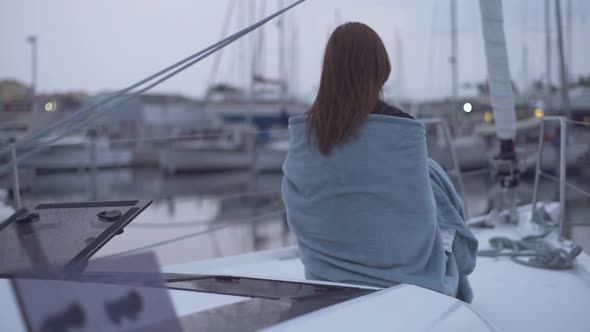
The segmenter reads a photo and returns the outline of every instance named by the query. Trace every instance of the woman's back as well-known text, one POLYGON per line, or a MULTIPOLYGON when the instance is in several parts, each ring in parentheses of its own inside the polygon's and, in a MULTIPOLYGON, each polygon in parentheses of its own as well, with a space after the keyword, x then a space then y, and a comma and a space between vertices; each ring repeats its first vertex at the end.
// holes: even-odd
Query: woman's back
POLYGON ((305 133, 307 120, 303 117, 291 118, 290 125, 292 140, 288 155, 283 167, 284 175, 282 190, 287 209, 288 223, 298 240, 302 260, 309 278, 387 287, 401 282, 417 284, 424 287, 435 289, 454 296, 457 288, 457 272, 446 273, 446 258, 438 233, 435 202, 430 183, 423 127, 418 121, 371 114, 366 124, 360 129, 357 139, 334 149, 328 158, 309 146, 305 133))
POLYGON ((385 48, 376 33, 364 24, 348 23, 337 28, 330 38, 326 51, 318 95, 307 115, 290 119, 291 140, 287 157, 283 166, 284 176, 282 190, 289 225, 296 236, 307 277, 315 279, 387 287, 400 283, 411 283, 453 296, 460 294, 468 302, 471 298, 470 289, 463 276, 470 273, 474 266, 477 243, 462 220, 462 207, 456 197, 449 199, 455 193, 444 172, 432 167, 427 155, 424 127, 421 123, 387 106, 378 98, 391 69, 385 48), (446 252, 440 236, 441 219, 458 237, 446 252), (456 258, 452 252, 456 246, 461 255, 456 258), (431 181, 433 171, 438 185, 431 181))

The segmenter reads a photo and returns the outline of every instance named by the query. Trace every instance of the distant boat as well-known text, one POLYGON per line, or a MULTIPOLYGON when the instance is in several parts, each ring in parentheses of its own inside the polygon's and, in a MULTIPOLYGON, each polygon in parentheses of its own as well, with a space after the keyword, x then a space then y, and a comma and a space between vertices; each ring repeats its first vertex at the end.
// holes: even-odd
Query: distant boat
POLYGON ((280 171, 285 158, 286 158, 289 141, 288 137, 275 138, 268 132, 263 131, 259 132, 250 126, 243 124, 227 124, 224 130, 214 138, 208 138, 173 142, 160 149, 158 153, 158 158, 160 169, 168 174, 187 172, 228 171, 252 169, 258 172, 267 172, 280 171), (254 144, 254 137, 252 133, 256 133, 256 146, 254 150, 250 150, 250 144, 254 144))
POLYGON ((210 112, 218 116, 228 123, 245 123, 249 122, 257 128, 261 130, 267 130, 275 128, 287 128, 289 116, 304 114, 309 108, 309 104, 300 100, 288 98, 284 100, 276 93, 267 90, 267 93, 257 92, 255 99, 249 99, 245 92, 237 88, 231 87, 226 87, 224 84, 223 88, 218 86, 211 88, 208 97, 208 101, 206 107, 210 112))
MULTIPOLYGON (((88 137, 81 135, 69 135, 49 144, 46 149, 28 159, 24 160, 21 164, 26 168, 32 168, 39 172, 73 171, 83 169, 89 169, 93 167, 100 168, 108 168, 125 167, 130 166, 133 160, 132 150, 125 148, 117 148, 111 147, 108 139, 104 137, 98 137, 95 142, 94 152, 92 146, 88 137)), ((50 142, 52 138, 48 137, 41 142, 50 142)))
POLYGON ((244 131, 245 126, 234 126, 225 134, 221 134, 217 137, 213 139, 205 139, 186 141, 176 141, 159 150, 158 155, 159 165, 162 170, 167 173, 216 171, 224 171, 244 169, 251 167, 252 163, 252 154, 248 148, 244 131))

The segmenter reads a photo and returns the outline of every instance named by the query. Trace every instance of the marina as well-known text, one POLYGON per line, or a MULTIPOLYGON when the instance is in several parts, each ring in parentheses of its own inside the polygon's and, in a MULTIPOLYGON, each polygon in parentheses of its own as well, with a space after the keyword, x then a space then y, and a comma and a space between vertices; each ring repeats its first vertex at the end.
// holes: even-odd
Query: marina
MULTIPOLYGON (((64 173, 39 175, 36 179, 36 186, 23 195, 23 205, 34 206, 40 203, 87 201, 122 200, 128 197, 154 200, 149 209, 150 213, 141 216, 129 226, 134 232, 128 232, 130 237, 112 240, 99 255, 106 255, 126 251, 195 233, 204 233, 179 242, 151 248, 164 265, 177 264, 199 259, 209 259, 265 249, 279 248, 285 244, 294 244, 292 236, 285 227, 284 219, 280 212, 280 189, 282 173, 265 173, 253 178, 249 170, 200 174, 181 174, 172 177, 161 173, 158 169, 140 169, 135 171, 127 170, 107 170, 99 172, 95 181, 91 181, 89 173, 79 174, 64 173), (217 240, 222 252, 219 252, 212 241, 219 236, 234 236, 233 240, 217 240), (246 216, 261 217, 260 222, 250 222, 246 216), (91 183, 99 184, 95 190, 88 189, 91 183), (264 241, 252 235, 259 231, 264 241), (200 250, 190 249, 199 242, 200 250)), ((487 173, 464 176, 466 203, 470 216, 488 215, 494 202, 487 198, 495 184, 487 173)), ((590 248, 590 238, 587 234, 590 223, 586 217, 590 210, 587 197, 573 190, 568 190, 572 202, 569 206, 572 226, 570 230, 575 242, 580 244, 586 251, 590 248)), ((535 177, 529 176, 522 180, 520 196, 523 202, 531 201, 535 177)), ((547 200, 556 200, 556 182, 546 179, 541 182, 541 197, 547 200)), ((569 176, 567 180, 582 188, 588 188, 587 173, 569 176)))
MULTIPOLYGON (((64 92, 49 82, 42 92, 37 81, 38 43, 50 37, 51 28, 25 38, 31 52, 31 81, 5 78, 0 65, 0 299, 0 331, 390 331, 587 331, 590 327, 590 166, 590 69, 585 60, 571 60, 587 48, 573 40, 586 23, 581 13, 590 9, 574 0, 546 0, 543 6, 523 2, 522 8, 499 0, 481 0, 468 4, 446 1, 444 38, 435 35, 441 4, 368 4, 364 9, 357 5, 309 0, 229 2, 201 6, 215 13, 216 23, 199 32, 200 50, 176 61, 158 62, 156 49, 134 64, 156 63, 151 75, 133 73, 133 83, 120 89, 64 92), (448 70, 443 94, 413 95, 407 91, 434 89, 430 81, 415 90, 416 74, 406 75, 417 59, 403 55, 411 35, 426 29, 397 16, 404 33, 388 24, 394 39, 374 20, 383 9, 423 15, 425 6, 432 6, 429 64, 419 72, 436 81, 439 39, 444 39, 448 70), (528 47, 534 48, 530 22, 518 27, 522 34, 522 77, 514 78, 514 17, 544 22, 545 63, 528 60, 528 47), (320 81, 306 70, 308 52, 322 53, 300 36, 320 17, 329 37, 316 45, 325 46, 320 81), (480 63, 474 65, 458 42, 468 40, 462 21, 476 26, 480 63), (209 76, 183 76, 206 67, 209 76), (327 7, 335 17, 316 16, 327 7), (196 81, 202 95, 186 88, 196 81), (221 37, 208 38, 219 27, 221 37), (339 6, 347 10, 345 21, 339 6)), ((151 13, 181 22, 186 12, 167 16, 179 2, 151 13)), ((95 4, 72 8, 78 14, 95 4)), ((7 5, 7 10, 18 10, 22 5, 7 5)))

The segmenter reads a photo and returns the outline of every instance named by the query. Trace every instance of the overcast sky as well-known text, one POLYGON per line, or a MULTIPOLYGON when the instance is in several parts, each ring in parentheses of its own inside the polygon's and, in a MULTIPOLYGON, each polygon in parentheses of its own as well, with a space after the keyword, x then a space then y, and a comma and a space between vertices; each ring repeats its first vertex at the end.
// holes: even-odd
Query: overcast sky
MULTIPOLYGON (((91 93, 122 88, 220 39, 228 1, 237 2, 229 30, 235 31, 246 25, 245 2, 266 3, 267 14, 277 9, 279 0, 0 0, 0 79, 15 78, 26 83, 30 81, 30 46, 24 41, 29 34, 37 34, 39 39, 39 91, 44 92, 87 91, 91 93)), ((450 71, 448 60, 450 53, 450 19, 449 0, 309 0, 288 15, 288 52, 291 76, 296 72, 294 88, 298 94, 309 98, 317 85, 324 45, 330 32, 338 22, 361 21, 371 26, 382 36, 395 66, 390 82, 400 80, 401 84, 390 83, 388 90, 396 89, 413 98, 435 98, 450 95, 450 71), (395 30, 400 34, 401 53, 396 50, 395 30), (397 59, 398 52, 402 54, 401 61, 397 59)), ((524 81, 525 62, 529 81, 544 76, 544 13, 542 0, 504 0, 507 38, 513 76, 519 85, 524 81), (528 58, 522 57, 525 44, 528 49, 528 58)), ((485 78, 485 65, 477 0, 458 0, 458 13, 460 77, 461 83, 479 81, 485 78)), ((590 73, 589 43, 586 34, 590 29, 590 0, 573 0, 573 69, 575 76, 590 73)), ((159 87, 154 91, 178 93, 199 97, 205 91, 213 61, 209 59, 159 87)), ((241 60, 248 43, 246 39, 226 48, 216 80, 244 84, 246 64, 241 60)), ((265 28, 263 63, 267 76, 276 76, 278 52, 276 26, 272 23, 265 28)))

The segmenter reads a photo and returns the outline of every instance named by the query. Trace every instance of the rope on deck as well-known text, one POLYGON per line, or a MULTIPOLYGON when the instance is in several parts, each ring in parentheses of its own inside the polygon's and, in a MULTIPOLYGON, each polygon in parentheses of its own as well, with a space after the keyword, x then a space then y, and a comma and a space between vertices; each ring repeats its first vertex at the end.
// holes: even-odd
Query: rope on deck
POLYGON ((519 264, 531 267, 555 270, 564 270, 573 268, 575 259, 582 251, 582 247, 577 245, 569 251, 559 248, 555 248, 544 240, 550 232, 540 235, 536 236, 526 236, 519 240, 513 240, 507 237, 494 237, 489 240, 490 245, 495 249, 483 250, 478 251, 478 256, 485 257, 509 257, 515 262, 519 264))

